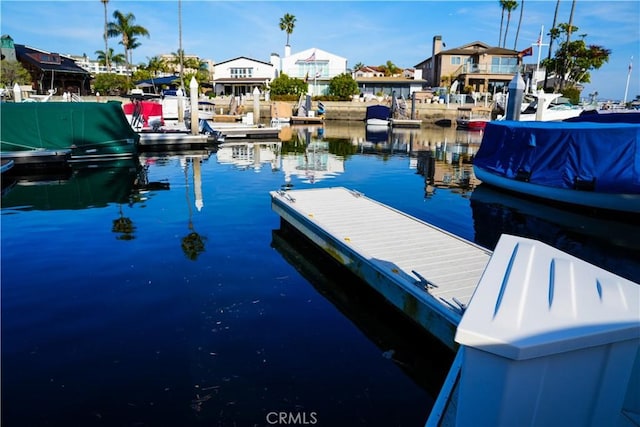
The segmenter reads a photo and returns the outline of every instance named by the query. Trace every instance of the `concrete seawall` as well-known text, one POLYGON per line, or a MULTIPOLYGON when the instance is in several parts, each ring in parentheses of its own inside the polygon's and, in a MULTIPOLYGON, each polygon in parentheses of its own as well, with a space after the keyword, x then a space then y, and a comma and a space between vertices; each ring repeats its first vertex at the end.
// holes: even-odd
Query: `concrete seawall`
MULTIPOLYGON (((362 121, 365 119, 366 111, 367 106, 379 104, 378 102, 336 101, 322 101, 325 108, 325 120, 362 121)), ((445 118, 454 121, 458 114, 457 111, 458 107, 463 106, 469 107, 474 105, 470 104, 461 105, 452 103, 448 104, 424 103, 416 102, 415 106, 416 118, 421 120, 423 124, 427 125, 435 123, 438 120, 445 118)), ((272 101, 260 101, 260 112, 259 116, 261 122, 270 120, 271 108, 272 101)), ((130 102, 129 98, 117 97, 109 97, 101 96, 99 99, 93 96, 87 96, 82 98, 86 101, 97 101, 104 102, 111 100, 122 102, 124 104, 130 102)), ((211 99, 216 105, 216 109, 222 108, 226 115, 229 104, 229 97, 217 97, 211 99)), ((253 112, 253 100, 250 98, 244 98, 241 104, 244 112, 253 112)), ((317 110, 317 101, 312 101, 312 110, 317 110)), ((411 103, 407 101, 407 107, 410 113, 411 103)), ((62 101, 57 99, 52 99, 52 101, 62 101)), ((297 103, 289 102, 293 106, 297 103)))

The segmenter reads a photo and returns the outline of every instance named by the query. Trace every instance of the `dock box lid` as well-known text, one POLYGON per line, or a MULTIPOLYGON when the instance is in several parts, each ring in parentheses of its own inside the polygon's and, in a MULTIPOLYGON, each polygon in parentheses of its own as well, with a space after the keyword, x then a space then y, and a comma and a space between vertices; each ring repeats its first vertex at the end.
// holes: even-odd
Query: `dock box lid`
POLYGON ((502 235, 458 327, 455 339, 458 343, 514 360, 520 360, 560 353, 632 339, 640 339, 640 285, 632 282, 538 241, 507 235, 502 235))

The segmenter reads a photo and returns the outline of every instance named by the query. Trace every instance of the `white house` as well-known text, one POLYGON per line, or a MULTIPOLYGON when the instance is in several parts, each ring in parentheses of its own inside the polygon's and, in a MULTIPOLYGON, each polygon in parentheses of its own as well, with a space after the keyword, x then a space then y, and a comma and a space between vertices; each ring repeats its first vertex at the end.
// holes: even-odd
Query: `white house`
POLYGON ((214 65, 214 90, 216 95, 230 95, 239 96, 250 95, 256 87, 262 91, 275 76, 275 69, 272 63, 257 60, 242 56, 236 58, 220 62, 214 65))
POLYGON ((285 57, 281 59, 277 54, 271 54, 271 62, 277 68, 279 62, 279 72, 287 75, 292 78, 297 78, 308 81, 309 89, 309 93, 313 96, 328 94, 330 80, 334 77, 347 72, 347 59, 330 53, 317 48, 310 48, 294 54, 289 54, 289 49, 285 49, 285 57))

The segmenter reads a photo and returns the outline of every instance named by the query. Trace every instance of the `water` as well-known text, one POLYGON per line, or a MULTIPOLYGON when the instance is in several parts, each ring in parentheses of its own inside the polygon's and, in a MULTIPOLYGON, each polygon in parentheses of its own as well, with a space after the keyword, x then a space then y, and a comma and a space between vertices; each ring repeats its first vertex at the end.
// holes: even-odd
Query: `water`
POLYGON ((284 129, 287 142, 229 146, 215 152, 143 153, 137 161, 118 165, 82 165, 50 175, 21 177, 14 185, 3 176, 2 219, 2 426, 166 426, 229 426, 298 425, 423 426, 454 355, 387 305, 381 298, 302 239, 281 226, 279 217, 271 211, 269 191, 289 186, 297 189, 330 186, 345 186, 492 249, 502 231, 540 239, 640 283, 639 225, 610 219, 599 219, 510 197, 483 188, 472 175, 471 158, 478 147, 479 135, 447 129, 404 130, 382 138, 366 133, 362 124, 327 123, 324 129, 284 129), (433 180, 422 174, 424 161, 413 152, 430 148, 436 151, 437 160, 433 180))

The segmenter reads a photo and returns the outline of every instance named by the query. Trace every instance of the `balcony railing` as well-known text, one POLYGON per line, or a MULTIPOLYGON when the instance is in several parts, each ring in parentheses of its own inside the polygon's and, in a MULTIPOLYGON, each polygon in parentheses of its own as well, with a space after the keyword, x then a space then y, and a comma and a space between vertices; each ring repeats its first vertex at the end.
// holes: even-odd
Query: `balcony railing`
POLYGON ((518 69, 518 65, 504 65, 482 64, 465 64, 461 67, 460 74, 515 74, 518 69))

